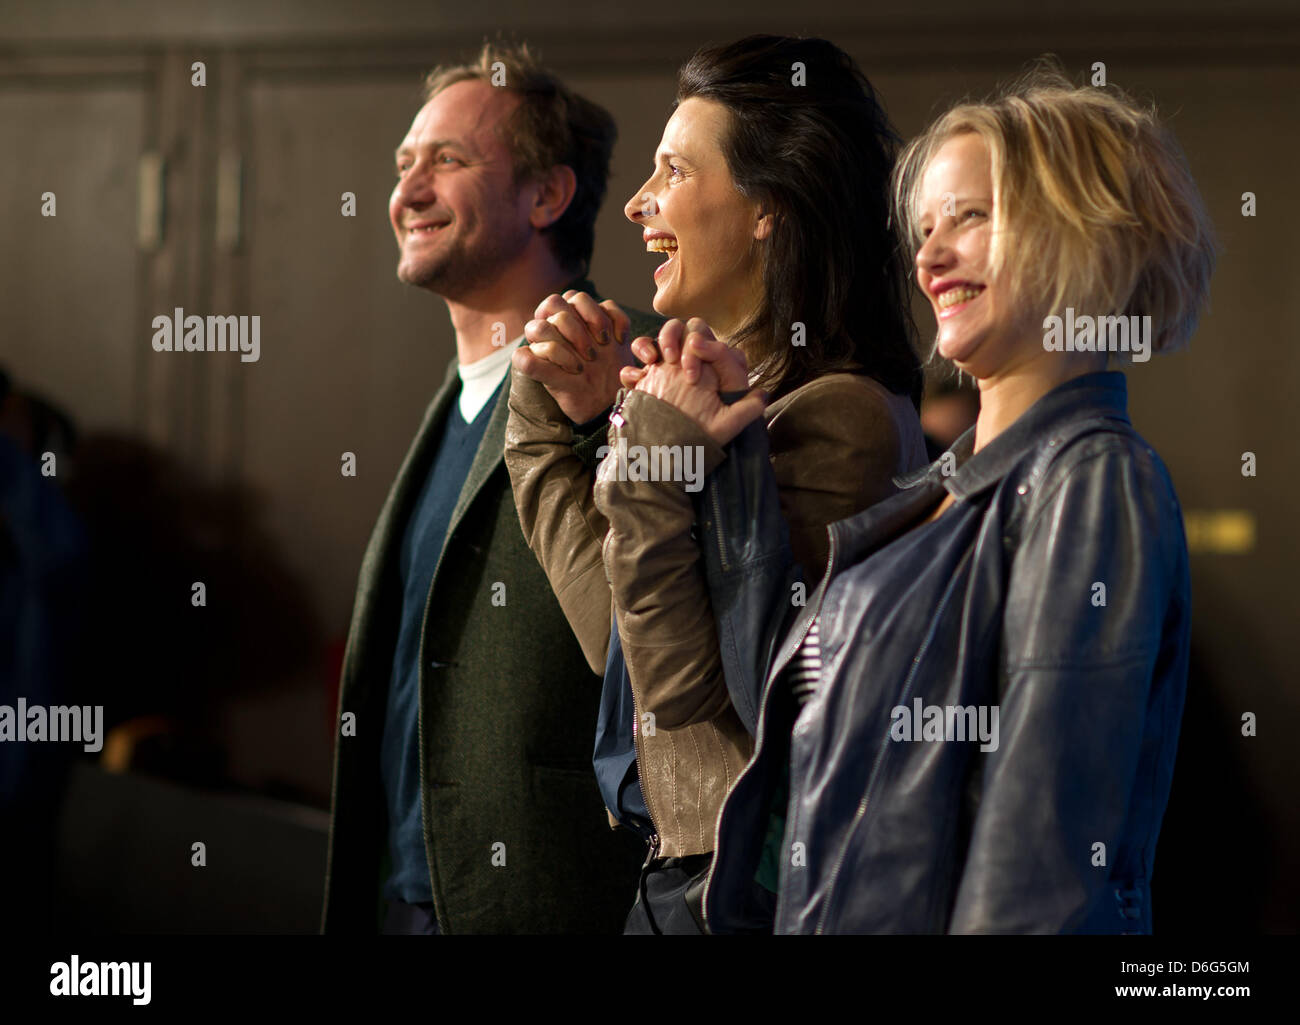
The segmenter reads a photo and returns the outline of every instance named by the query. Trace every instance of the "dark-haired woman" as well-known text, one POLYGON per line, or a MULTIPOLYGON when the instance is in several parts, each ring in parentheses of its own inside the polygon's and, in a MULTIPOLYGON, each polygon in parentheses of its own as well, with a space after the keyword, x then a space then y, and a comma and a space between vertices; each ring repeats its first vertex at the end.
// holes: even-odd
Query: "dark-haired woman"
MULTIPOLYGON (((717 441, 650 387, 618 394, 605 449, 579 452, 573 444, 574 427, 607 412, 619 386, 640 379, 631 359, 673 361, 695 333, 742 350, 771 401, 765 413, 773 469, 795 558, 816 576, 827 558, 825 525, 894 494, 892 478, 925 463, 917 410, 921 379, 903 302, 903 270, 888 222, 888 184, 896 139, 867 79, 846 54, 825 40, 757 36, 697 53, 679 71, 677 102, 653 161, 653 172, 624 209, 651 251, 663 253, 652 305, 670 318, 658 337, 622 344, 628 320, 614 304, 579 293, 550 297, 539 309, 514 360, 506 456, 522 527, 594 669, 606 673, 593 762, 611 821, 636 831, 647 843, 647 862, 627 925, 628 932, 701 932, 700 892, 711 860, 718 809, 751 755, 758 694, 730 690, 704 578, 705 555, 692 537, 693 495, 724 454, 717 441), (657 462, 648 476, 636 462, 638 450, 657 462)), ((753 395, 734 408, 738 418, 760 399, 753 395)))

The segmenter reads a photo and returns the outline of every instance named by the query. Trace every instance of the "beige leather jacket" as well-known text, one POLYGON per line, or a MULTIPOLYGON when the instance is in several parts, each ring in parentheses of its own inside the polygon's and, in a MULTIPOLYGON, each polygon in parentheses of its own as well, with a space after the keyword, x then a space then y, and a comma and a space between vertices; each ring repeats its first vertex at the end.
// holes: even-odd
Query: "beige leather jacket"
MULTIPOLYGON (((505 458, 525 539, 538 558, 594 672, 604 673, 611 615, 616 616, 639 723, 653 723, 653 731, 637 729, 636 748, 641 787, 658 839, 657 857, 680 857, 713 851, 717 817, 723 800, 752 753, 752 740, 729 702, 698 544, 692 539, 693 505, 684 481, 627 480, 612 457, 595 469, 595 452, 577 451, 571 424, 542 385, 513 370, 505 458)), ((863 375, 836 372, 817 379, 771 403, 765 411, 773 466, 794 555, 814 580, 821 576, 827 552, 826 526, 895 493, 890 479, 927 462, 919 422, 912 403, 863 375)), ((692 418, 645 392, 620 392, 620 424, 609 429, 607 446, 698 446, 706 476, 727 456, 692 418)))

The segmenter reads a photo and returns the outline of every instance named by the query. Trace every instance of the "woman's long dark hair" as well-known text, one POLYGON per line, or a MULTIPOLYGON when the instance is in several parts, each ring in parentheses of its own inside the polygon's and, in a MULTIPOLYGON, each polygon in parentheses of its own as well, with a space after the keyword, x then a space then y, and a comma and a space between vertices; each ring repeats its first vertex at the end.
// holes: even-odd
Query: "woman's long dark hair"
POLYGON ((913 326, 906 291, 907 262, 889 220, 889 181, 899 141, 866 76, 846 53, 825 39, 753 35, 732 43, 698 50, 678 71, 677 104, 693 97, 715 101, 728 108, 730 127, 721 147, 740 193, 775 214, 773 230, 764 242, 769 256, 762 263, 766 303, 739 332, 739 341, 764 387, 778 397, 820 375, 856 364, 896 394, 909 395, 918 406, 923 382, 919 360, 912 345, 913 326), (794 344, 796 322, 804 325, 802 345, 794 344))

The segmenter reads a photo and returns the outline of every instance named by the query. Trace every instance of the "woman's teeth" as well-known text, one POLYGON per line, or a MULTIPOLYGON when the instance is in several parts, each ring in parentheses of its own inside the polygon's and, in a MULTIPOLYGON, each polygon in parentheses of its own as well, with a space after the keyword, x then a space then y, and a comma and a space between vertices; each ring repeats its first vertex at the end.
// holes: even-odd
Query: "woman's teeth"
POLYGON ((670 253, 676 253, 678 246, 676 239, 664 238, 656 238, 649 240, 646 244, 646 249, 649 252, 670 253))
POLYGON ((984 289, 981 287, 966 287, 960 286, 946 290, 937 297, 937 304, 940 309, 945 309, 962 302, 968 301, 976 297, 984 289))

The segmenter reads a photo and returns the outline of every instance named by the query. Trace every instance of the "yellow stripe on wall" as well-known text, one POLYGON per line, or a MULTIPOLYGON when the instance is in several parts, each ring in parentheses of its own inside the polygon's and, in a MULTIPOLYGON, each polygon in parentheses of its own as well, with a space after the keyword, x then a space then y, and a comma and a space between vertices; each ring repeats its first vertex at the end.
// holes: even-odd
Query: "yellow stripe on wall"
POLYGON ((1193 554, 1243 554, 1253 551, 1256 541, 1256 517, 1252 511, 1220 509, 1216 510, 1190 510, 1183 513, 1189 552, 1193 554))

